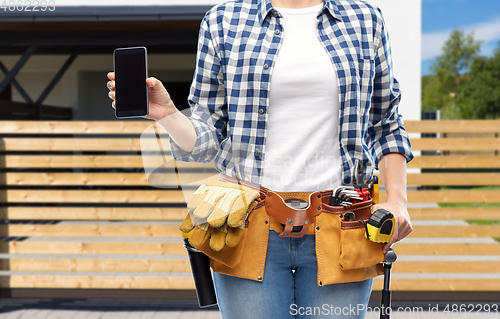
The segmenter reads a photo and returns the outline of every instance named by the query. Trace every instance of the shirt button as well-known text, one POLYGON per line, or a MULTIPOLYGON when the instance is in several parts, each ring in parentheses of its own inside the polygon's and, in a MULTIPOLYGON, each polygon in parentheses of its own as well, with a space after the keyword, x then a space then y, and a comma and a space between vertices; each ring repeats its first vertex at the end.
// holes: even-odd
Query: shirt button
POLYGON ((263 108, 262 110, 261 108, 259 111, 260 114, 263 114, 264 112, 263 108))
POLYGON ((255 152, 255 156, 258 157, 260 156, 260 153, 259 152, 255 152))
POLYGON ((280 30, 275 30, 275 34, 278 35, 280 34, 280 30))
POLYGON ((269 65, 268 67, 268 64, 264 64, 263 68, 264 66, 264 69, 268 69, 269 65))

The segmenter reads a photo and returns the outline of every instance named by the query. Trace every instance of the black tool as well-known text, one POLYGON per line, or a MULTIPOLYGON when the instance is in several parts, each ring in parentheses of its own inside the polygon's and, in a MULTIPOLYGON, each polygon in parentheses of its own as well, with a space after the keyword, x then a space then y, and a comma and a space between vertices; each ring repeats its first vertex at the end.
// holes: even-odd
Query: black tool
POLYGON ((382 292, 381 302, 381 306, 380 319, 389 319, 391 314, 391 298, 392 294, 390 288, 390 275, 392 264, 397 260, 397 256, 393 249, 389 247, 389 249, 385 255, 385 262, 383 262, 384 268, 384 284, 382 292))
POLYGON ((209 257, 194 248, 189 242, 186 237, 184 240, 184 247, 187 249, 194 280, 199 307, 202 308, 212 306, 217 304, 217 301, 212 276, 210 270, 209 257))
POLYGON ((360 161, 357 159, 356 158, 354 165, 354 183, 353 183, 355 188, 361 190, 366 187, 366 186, 364 182, 364 174, 362 166, 360 165, 360 161))

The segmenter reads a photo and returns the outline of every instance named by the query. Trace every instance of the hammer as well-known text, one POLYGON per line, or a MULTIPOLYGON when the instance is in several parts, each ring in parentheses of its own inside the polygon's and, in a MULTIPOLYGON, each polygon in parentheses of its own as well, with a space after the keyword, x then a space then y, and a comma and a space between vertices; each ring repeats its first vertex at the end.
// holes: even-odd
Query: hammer
POLYGON ((390 275, 392 264, 396 261, 397 257, 396 253, 394 252, 393 248, 390 248, 385 255, 385 261, 383 262, 384 268, 384 284, 382 292, 381 303, 380 319, 389 319, 391 314, 391 296, 392 294, 390 288, 390 275))

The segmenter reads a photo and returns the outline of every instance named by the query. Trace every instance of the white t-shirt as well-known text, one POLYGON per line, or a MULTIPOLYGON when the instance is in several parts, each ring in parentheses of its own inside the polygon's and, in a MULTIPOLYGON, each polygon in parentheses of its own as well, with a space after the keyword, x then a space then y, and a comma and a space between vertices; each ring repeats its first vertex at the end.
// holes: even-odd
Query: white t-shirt
POLYGON ((270 96, 262 185, 274 191, 314 191, 332 189, 341 184, 341 161, 338 137, 340 109, 338 78, 330 56, 321 42, 317 30, 317 15, 323 4, 303 9, 275 8, 284 16, 280 21, 283 28, 283 38, 271 77, 270 96))

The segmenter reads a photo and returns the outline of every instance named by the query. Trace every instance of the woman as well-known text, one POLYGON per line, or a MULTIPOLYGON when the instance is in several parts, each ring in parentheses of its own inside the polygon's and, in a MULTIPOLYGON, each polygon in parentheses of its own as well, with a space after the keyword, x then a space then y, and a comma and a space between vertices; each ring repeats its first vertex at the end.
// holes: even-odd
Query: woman
MULTIPOLYGON (((386 252, 391 245, 407 236, 412 228, 406 205, 406 163, 412 159, 409 139, 398 111, 400 96, 399 84, 393 76, 391 53, 382 13, 376 7, 358 0, 248 0, 227 2, 216 6, 205 15, 201 25, 196 68, 189 98, 192 115, 189 119, 177 110, 161 82, 153 78, 147 79, 151 112, 147 118, 157 120, 170 133, 172 153, 177 161, 213 162, 226 181, 243 183, 284 194, 295 194, 302 198, 343 185, 353 185, 355 176, 355 162, 361 165, 364 182, 370 181, 375 167, 379 169, 387 192, 386 202, 371 208, 384 208, 394 214, 396 223, 391 240, 386 245, 368 248, 358 256, 371 256, 374 248, 386 252)), ((240 245, 238 261, 230 265, 222 257, 206 252, 212 259, 218 303, 224 318, 286 318, 340 315, 345 318, 364 318, 374 276, 380 275, 379 260, 364 263, 364 257, 352 257, 350 265, 342 264, 342 255, 356 256, 357 250, 347 253, 348 238, 337 216, 323 211, 314 218, 314 225, 300 238, 279 237, 284 228, 263 206, 250 213, 244 248, 240 245)), ((114 73, 109 73, 110 98, 114 99, 114 73)), ((361 240, 353 246, 365 245, 361 240)))

